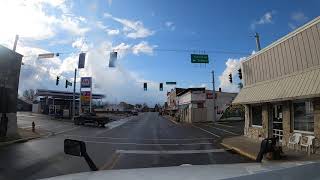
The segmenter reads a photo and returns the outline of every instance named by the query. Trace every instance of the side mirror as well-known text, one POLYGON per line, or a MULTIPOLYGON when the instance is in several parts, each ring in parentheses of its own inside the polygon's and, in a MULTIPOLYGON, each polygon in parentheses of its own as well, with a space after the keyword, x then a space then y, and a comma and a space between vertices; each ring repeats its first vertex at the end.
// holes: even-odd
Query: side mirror
POLYGON ((86 155, 87 154, 86 151, 86 147, 84 142, 76 140, 66 139, 64 141, 64 150, 65 154, 67 154, 75 156, 79 156, 81 157, 86 155))
POLYGON ((86 151, 86 146, 84 142, 82 141, 75 140, 69 139, 65 139, 64 142, 64 150, 65 154, 67 154, 75 156, 84 157, 87 163, 92 171, 97 171, 98 169, 89 156, 86 151))

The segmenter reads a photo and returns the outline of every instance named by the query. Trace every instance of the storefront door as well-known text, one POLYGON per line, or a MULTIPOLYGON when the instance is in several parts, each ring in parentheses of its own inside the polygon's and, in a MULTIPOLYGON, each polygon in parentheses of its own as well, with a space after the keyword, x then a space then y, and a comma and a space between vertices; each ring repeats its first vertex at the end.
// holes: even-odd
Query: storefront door
POLYGON ((282 105, 277 104, 272 106, 272 117, 272 136, 275 137, 279 137, 279 141, 282 141, 283 133, 283 118, 282 105))

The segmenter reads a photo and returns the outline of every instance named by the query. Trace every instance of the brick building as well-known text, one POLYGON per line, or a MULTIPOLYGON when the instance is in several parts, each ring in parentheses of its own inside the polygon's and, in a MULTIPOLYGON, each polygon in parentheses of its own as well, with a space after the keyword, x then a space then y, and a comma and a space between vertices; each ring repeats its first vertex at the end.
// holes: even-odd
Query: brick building
POLYGON ((236 98, 233 103, 245 105, 245 125, 244 132, 245 136, 255 139, 260 140, 267 137, 278 137, 283 145, 287 145, 289 138, 294 132, 298 132, 304 135, 314 135, 319 142, 320 136, 320 17, 317 18, 292 32, 251 56, 242 62, 243 82, 244 86, 236 98))

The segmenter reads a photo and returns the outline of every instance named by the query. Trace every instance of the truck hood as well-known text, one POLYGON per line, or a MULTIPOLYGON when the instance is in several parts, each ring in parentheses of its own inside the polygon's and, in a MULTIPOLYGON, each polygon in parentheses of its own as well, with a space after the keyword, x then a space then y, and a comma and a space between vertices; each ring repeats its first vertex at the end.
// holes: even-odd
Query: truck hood
POLYGON ((176 180, 193 180, 197 179, 202 180, 225 179, 260 179, 258 180, 269 179, 320 179, 320 162, 312 161, 306 162, 287 162, 277 163, 273 162, 259 163, 224 164, 216 165, 186 165, 170 167, 145 168, 137 169, 107 170, 92 172, 87 172, 54 177, 47 179, 54 180, 100 180, 104 179, 111 180, 167 180, 171 179, 176 180))

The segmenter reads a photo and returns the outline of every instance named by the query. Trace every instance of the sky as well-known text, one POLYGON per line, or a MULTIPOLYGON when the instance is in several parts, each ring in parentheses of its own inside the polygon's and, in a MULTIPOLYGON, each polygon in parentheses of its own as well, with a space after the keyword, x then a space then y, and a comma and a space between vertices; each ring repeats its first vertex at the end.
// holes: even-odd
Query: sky
MULTIPOLYGON (((162 103, 166 101, 166 92, 175 87, 164 85, 164 91, 159 91, 159 82, 176 81, 176 87, 205 87, 212 90, 212 69, 215 74, 215 87, 228 92, 239 92, 238 86, 239 80, 237 72, 240 67, 240 62, 251 54, 256 52, 254 33, 259 32, 262 48, 268 45, 319 15, 320 1, 316 0, 303 1, 299 0, 244 0, 240 1, 228 0, 169 0, 154 1, 146 0, 42 0, 0 0, 0 21, 3 25, 0 29, 0 44, 12 49, 16 33, 20 37, 16 51, 24 55, 21 70, 19 88, 20 93, 26 89, 49 89, 65 91, 72 91, 71 87, 65 89, 65 79, 73 81, 74 70, 77 66, 79 53, 86 52, 86 63, 84 69, 79 69, 77 73, 77 83, 80 77, 92 76, 93 80, 93 93, 99 93, 107 95, 105 101, 116 103, 123 101, 131 103, 141 103, 145 102, 149 104, 162 103), (190 57, 192 53, 209 55, 209 64, 192 64, 190 57), (113 51, 118 51, 118 58, 115 68, 108 68, 109 54, 113 51), (37 59, 38 54, 49 52, 60 53, 58 57, 47 59, 37 59), (143 82, 148 82, 148 91, 143 91, 143 82), (229 83, 228 76, 231 72, 233 76, 233 84, 229 83), (56 86, 56 76, 60 76, 60 84, 56 86)), ((75 88, 79 89, 79 82, 75 88)))

